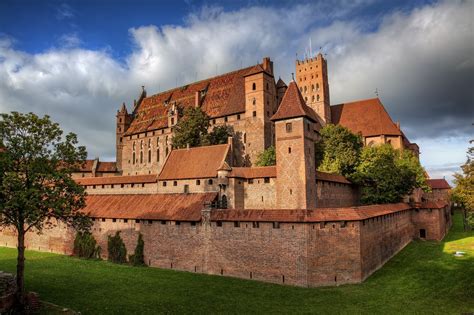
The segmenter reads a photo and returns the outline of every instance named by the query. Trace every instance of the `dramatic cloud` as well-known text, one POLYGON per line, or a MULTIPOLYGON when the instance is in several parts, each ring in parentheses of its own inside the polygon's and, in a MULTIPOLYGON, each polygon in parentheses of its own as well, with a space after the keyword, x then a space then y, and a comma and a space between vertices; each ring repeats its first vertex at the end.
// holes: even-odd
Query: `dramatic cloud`
MULTIPOLYGON (((347 18, 349 11, 362 4, 355 2, 345 5, 343 0, 340 6, 310 4, 278 9, 274 8, 250 7, 230 12, 217 8, 205 7, 195 14, 188 16, 182 26, 145 26, 129 29, 134 51, 121 62, 114 60, 108 48, 96 51, 78 48, 88 44, 74 34, 66 34, 60 40, 62 46, 34 55, 17 50, 11 39, 0 40, 0 111, 32 111, 50 115, 68 129, 78 133, 82 142, 87 145, 90 156, 114 158, 114 118, 116 110, 123 100, 130 105, 144 84, 150 94, 259 62, 264 55, 274 59, 277 75, 288 81, 294 71, 295 52, 303 53, 308 47, 310 37, 315 48, 321 46, 329 61, 331 96, 332 103, 374 97, 375 88, 393 118, 400 121, 409 138, 421 144, 424 163, 435 171, 447 162, 462 163, 468 136, 473 118, 474 100, 472 85, 474 81, 474 33, 470 15, 473 9, 473 2, 451 1, 430 5, 407 12, 396 12, 374 21, 347 18), (440 143, 441 139, 452 143, 454 152, 446 152, 441 162, 425 154, 440 143)), ((70 7, 59 10, 65 18, 74 16, 70 7)))

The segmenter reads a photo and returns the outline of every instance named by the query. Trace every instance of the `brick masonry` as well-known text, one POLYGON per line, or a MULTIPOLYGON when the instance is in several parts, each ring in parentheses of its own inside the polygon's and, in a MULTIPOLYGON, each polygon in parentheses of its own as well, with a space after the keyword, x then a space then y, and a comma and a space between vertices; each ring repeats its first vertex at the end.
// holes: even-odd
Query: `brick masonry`
MULTIPOLYGON (((145 245, 145 262, 155 267, 226 276, 307 287, 361 282, 397 253, 413 239, 419 237, 419 229, 426 229, 426 240, 441 240, 451 225, 450 211, 446 207, 439 209, 410 209, 386 215, 358 221, 313 222, 226 222, 210 221, 209 216, 210 210, 204 210, 201 222, 188 222, 111 219, 95 218, 91 231, 101 247, 102 258, 107 257, 107 236, 119 231, 126 245, 128 254, 133 253, 139 233, 143 234, 145 245)), ((55 228, 43 231, 41 235, 31 233, 27 236, 26 245, 28 249, 68 254, 72 253, 75 231, 60 224, 55 228)), ((0 234, 0 245, 16 247, 16 235, 10 230, 3 230, 0 234)))

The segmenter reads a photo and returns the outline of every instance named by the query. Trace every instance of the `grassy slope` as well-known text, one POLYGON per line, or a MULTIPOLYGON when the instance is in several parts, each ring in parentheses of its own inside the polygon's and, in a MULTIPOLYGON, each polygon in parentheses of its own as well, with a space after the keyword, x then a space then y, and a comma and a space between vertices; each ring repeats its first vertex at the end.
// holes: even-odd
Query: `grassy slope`
MULTIPOLYGON (((260 283, 253 281, 149 268, 138 268, 116 265, 102 261, 88 261, 59 255, 27 251, 26 283, 29 290, 39 292, 42 299, 89 314, 106 313, 155 313, 159 312, 188 313, 192 312, 233 313, 266 312, 303 313, 456 313, 474 312, 474 233, 461 232, 461 216, 456 214, 454 227, 443 242, 413 242, 361 285, 347 285, 338 287, 309 289, 260 283), (466 257, 458 258, 451 255, 456 250, 467 251, 466 257)), ((0 270, 14 272, 16 253, 14 249, 0 248, 0 270)))

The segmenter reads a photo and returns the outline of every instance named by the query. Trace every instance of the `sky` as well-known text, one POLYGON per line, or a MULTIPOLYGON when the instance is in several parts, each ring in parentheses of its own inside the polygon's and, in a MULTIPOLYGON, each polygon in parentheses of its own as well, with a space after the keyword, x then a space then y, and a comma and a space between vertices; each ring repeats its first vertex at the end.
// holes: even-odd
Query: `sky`
POLYGON ((145 0, 21 1, 1 0, 0 5, 0 112, 20 111, 48 115, 61 124, 64 130, 76 133, 81 143, 87 147, 89 158, 99 157, 103 160, 113 160, 115 156, 115 114, 123 101, 130 107, 144 85, 149 95, 171 88, 260 62, 265 55, 274 61, 276 75, 288 83, 294 70, 296 54, 302 58, 312 42, 313 51, 322 51, 328 61, 331 104, 375 97, 375 90, 395 122, 399 121, 407 137, 420 146, 422 163, 431 177, 452 179, 452 174, 465 162, 469 140, 474 138, 474 1, 386 1, 364 0, 282 1, 157 1, 145 0))

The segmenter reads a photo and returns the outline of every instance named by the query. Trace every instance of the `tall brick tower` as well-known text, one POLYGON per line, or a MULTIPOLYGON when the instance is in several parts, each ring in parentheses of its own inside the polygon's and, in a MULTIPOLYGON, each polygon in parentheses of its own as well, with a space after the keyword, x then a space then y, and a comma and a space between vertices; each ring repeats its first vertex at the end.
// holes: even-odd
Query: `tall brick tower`
POLYGON ((117 111, 116 120, 116 159, 117 169, 122 172, 122 153, 124 145, 123 135, 130 125, 132 116, 128 112, 125 103, 123 103, 121 109, 117 111))
POLYGON ((330 123, 331 121, 330 99, 327 67, 327 63, 322 54, 320 52, 316 57, 303 60, 296 60, 296 80, 306 104, 312 108, 326 123, 330 123))
POLYGON ((282 209, 310 209, 316 207, 316 184, 314 144, 317 135, 315 131, 317 120, 316 115, 312 109, 306 105, 296 83, 293 81, 290 83, 277 112, 272 116, 271 120, 275 122, 276 152, 276 165, 278 177, 276 184, 276 207, 282 209))

